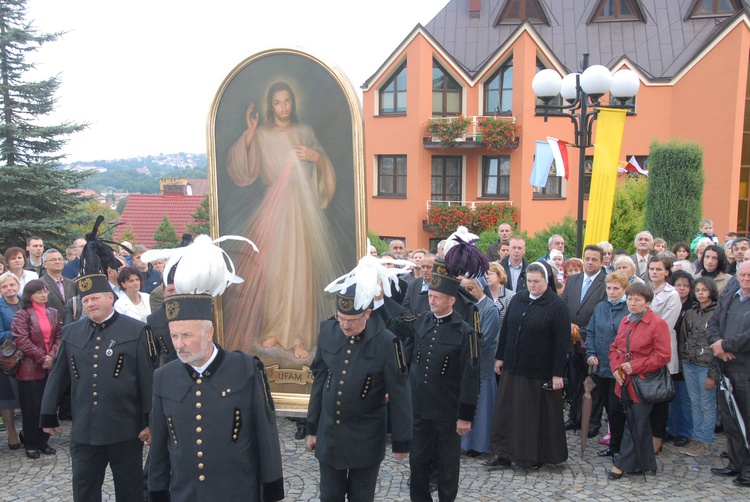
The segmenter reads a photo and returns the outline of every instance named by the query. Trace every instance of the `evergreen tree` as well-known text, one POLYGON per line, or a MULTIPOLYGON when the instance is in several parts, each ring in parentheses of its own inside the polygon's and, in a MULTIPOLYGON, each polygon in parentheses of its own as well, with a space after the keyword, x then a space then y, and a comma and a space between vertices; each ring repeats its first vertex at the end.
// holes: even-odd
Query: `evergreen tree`
POLYGON ((165 214, 162 221, 155 231, 153 238, 155 242, 154 249, 175 248, 179 246, 180 242, 175 229, 169 220, 166 214, 165 214))
POLYGON ((73 237, 68 229, 89 217, 77 212, 78 205, 84 201, 75 194, 66 190, 77 187, 88 174, 58 169, 58 161, 63 157, 59 152, 70 134, 84 129, 87 125, 68 122, 55 125, 39 125, 38 121, 51 112, 55 105, 55 94, 60 81, 55 77, 39 81, 25 81, 26 74, 34 68, 34 64, 26 60, 28 53, 35 51, 42 45, 56 40, 62 33, 37 33, 25 19, 26 0, 3 0, 0 4, 0 184, 4 192, 0 202, 0 250, 12 245, 21 245, 29 235, 37 235, 45 239, 45 244, 65 247, 73 237))
POLYGON ((208 196, 206 195, 197 207, 195 212, 190 215, 193 219, 193 223, 188 224, 186 227, 187 231, 195 235, 203 234, 210 235, 210 224, 208 202, 208 196))
POLYGON ((694 233, 698 230, 699 223, 702 218, 702 199, 704 183, 704 176, 702 162, 702 149, 697 143, 672 141, 664 143, 657 142, 651 143, 649 157, 649 179, 646 200, 644 228, 649 229, 654 236, 663 238, 669 243, 683 241, 690 242, 694 233))

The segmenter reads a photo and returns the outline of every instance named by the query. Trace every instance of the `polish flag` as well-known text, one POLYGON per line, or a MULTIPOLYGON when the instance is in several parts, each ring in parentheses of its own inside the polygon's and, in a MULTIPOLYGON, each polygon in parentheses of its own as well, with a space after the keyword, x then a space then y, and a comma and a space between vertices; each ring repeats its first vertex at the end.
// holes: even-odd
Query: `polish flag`
POLYGON ((553 156, 555 161, 556 175, 560 177, 564 176, 565 180, 569 179, 569 174, 570 170, 567 149, 567 142, 559 139, 547 136, 547 140, 552 150, 553 156))
POLYGON ((618 172, 637 173, 643 175, 648 176, 648 170, 643 170, 639 164, 634 156, 631 156, 629 162, 623 167, 618 167, 618 172))

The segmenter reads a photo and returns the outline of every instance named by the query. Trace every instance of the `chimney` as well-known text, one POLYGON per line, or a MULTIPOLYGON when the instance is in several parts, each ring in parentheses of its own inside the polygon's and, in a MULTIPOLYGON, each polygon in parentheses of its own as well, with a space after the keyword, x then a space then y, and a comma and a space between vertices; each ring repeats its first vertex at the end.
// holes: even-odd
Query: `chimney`
POLYGON ((481 5, 481 0, 469 0, 469 14, 470 18, 478 18, 480 17, 481 5))

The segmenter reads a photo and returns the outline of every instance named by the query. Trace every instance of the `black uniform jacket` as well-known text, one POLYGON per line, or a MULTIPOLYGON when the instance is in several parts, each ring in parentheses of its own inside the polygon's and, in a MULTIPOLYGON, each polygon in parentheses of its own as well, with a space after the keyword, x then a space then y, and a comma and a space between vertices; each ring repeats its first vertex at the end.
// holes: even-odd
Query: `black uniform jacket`
POLYGON ((165 310, 164 305, 153 312, 147 317, 147 321, 152 331, 156 350, 158 357, 157 366, 162 366, 169 362, 178 359, 172 342, 165 310))
POLYGON ((386 445, 386 394, 390 407, 392 430, 392 446, 395 453, 409 453, 413 431, 412 424, 412 403, 407 370, 400 341, 391 332, 386 330, 383 320, 377 315, 371 315, 366 323, 364 331, 355 337, 347 338, 335 319, 321 322, 317 351, 312 367, 314 378, 308 410, 308 434, 317 435, 315 454, 319 461, 338 469, 350 469, 378 465, 384 458, 386 445))
POLYGON ((71 385, 72 422, 71 440, 78 443, 92 445, 106 445, 133 439, 147 426, 150 412, 153 370, 149 359, 151 338, 147 325, 115 311, 111 317, 99 325, 86 318, 62 327, 62 339, 55 362, 48 379, 41 405, 41 427, 55 427, 59 425, 56 412, 60 395, 71 385))
MULTIPOLYGON (((455 309, 450 316, 438 320, 432 313, 424 313, 415 318, 392 318, 382 307, 377 310, 399 337, 412 337, 414 342, 414 354, 410 369, 410 377, 412 390, 414 415, 427 420, 473 420, 479 392, 480 378, 479 345, 480 338, 472 327, 461 319, 463 318, 455 309)), ((477 305, 472 305, 475 311, 477 305)))
POLYGON ((201 376, 191 367, 176 359, 155 371, 151 429, 152 441, 148 481, 151 500, 187 501, 276 501, 284 498, 284 490, 280 448, 274 408, 263 365, 258 358, 239 352, 227 352, 217 346, 217 356, 201 376))

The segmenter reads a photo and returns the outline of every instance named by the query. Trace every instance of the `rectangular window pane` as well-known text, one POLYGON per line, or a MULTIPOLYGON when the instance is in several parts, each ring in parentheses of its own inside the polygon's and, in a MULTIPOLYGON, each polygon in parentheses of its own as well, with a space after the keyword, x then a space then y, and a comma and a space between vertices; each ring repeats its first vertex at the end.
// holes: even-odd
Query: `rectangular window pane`
POLYGON ((396 174, 403 176, 407 175, 406 170, 406 157, 397 157, 396 160, 396 164, 397 170, 396 174))
POLYGON ((487 94, 487 101, 485 105, 485 109, 487 113, 491 114, 492 113, 500 113, 499 106, 499 94, 495 92, 492 92, 487 94))
POLYGON ((545 188, 545 193, 548 195, 558 195, 560 192, 560 178, 556 176, 549 176, 547 184, 545 188))
POLYGON ((451 92, 447 94, 447 101, 446 112, 454 114, 459 113, 460 109, 460 101, 461 93, 451 92))
POLYGON ((500 174, 504 176, 509 176, 510 174, 510 156, 502 156, 501 159, 500 170, 500 174))
POLYGON ((460 194, 460 190, 461 186, 460 179, 459 177, 446 177, 446 194, 460 194))
POLYGON ((380 189, 381 193, 388 194, 393 194, 393 177, 389 176, 380 176, 380 189))
POLYGON ((432 94, 432 109, 433 113, 440 114, 444 113, 443 106, 443 91, 434 91, 432 94))
POLYGON ((491 158, 488 162, 489 166, 488 170, 488 174, 489 176, 493 177, 497 176, 498 172, 498 159, 496 158, 491 158))
POLYGON ((497 177, 487 177, 486 180, 484 194, 487 196, 497 195, 497 177))
POLYGON ((502 105, 501 112, 507 112, 511 111, 512 103, 512 90, 503 90, 502 93, 502 105))
POLYGON ((445 172, 446 176, 456 176, 460 175, 460 159, 456 158, 447 158, 446 161, 445 172))
POLYGON ((397 179, 397 188, 396 193, 401 194, 406 194, 406 176, 398 176, 397 179))
POLYGON ((498 195, 509 196, 510 190, 510 180, 509 176, 501 176, 499 179, 499 184, 498 195))
POLYGON ((433 195, 433 199, 438 199, 439 201, 442 197, 443 191, 443 177, 433 177, 431 185, 431 191, 433 195))
POLYGON ((380 157, 380 169, 381 175, 392 175, 394 171, 393 170, 394 166, 393 165, 393 157, 380 157))
POLYGON ((407 92, 403 91, 397 93, 397 101, 396 105, 398 113, 399 112, 405 112, 406 110, 406 93, 407 92))

